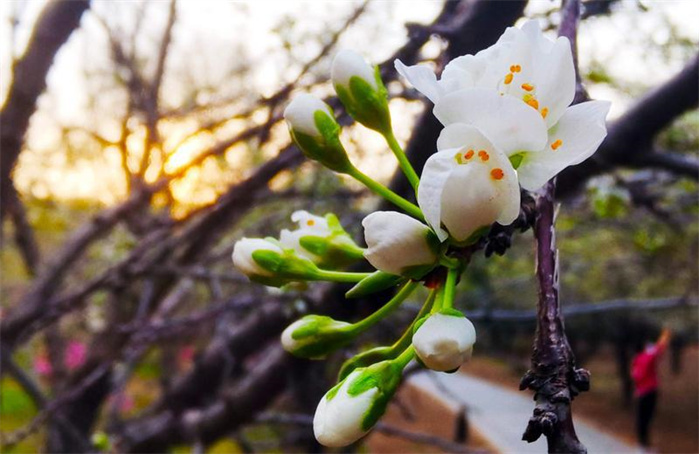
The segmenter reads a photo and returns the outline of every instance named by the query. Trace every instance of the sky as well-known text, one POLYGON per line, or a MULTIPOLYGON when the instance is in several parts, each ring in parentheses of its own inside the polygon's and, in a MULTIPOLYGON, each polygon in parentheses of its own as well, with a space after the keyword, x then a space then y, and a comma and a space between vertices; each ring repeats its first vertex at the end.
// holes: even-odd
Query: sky
MULTIPOLYGON (((138 2, 93 0, 91 11, 83 17, 81 28, 60 51, 48 78, 47 94, 42 96, 28 135, 28 149, 22 155, 15 180, 22 191, 38 197, 91 198, 97 194, 100 201, 108 205, 123 197, 123 178, 119 165, 119 153, 115 148, 79 150, 74 153, 58 152, 63 127, 86 128, 115 139, 124 103, 123 94, 113 87, 106 36, 95 15, 102 17, 114 28, 128 34, 143 13, 143 26, 136 45, 148 69, 152 64, 152 57, 166 20, 167 1, 151 2, 144 12, 138 2)), ((245 99, 271 94, 283 84, 296 79, 299 61, 306 60, 321 48, 316 36, 329 26, 337 28, 359 3, 355 1, 252 1, 180 0, 163 90, 163 107, 174 108, 191 102, 189 81, 212 86, 212 93, 227 92, 245 99), (230 76, 244 63, 251 64, 250 75, 243 81, 230 76), (288 44, 294 61, 281 51, 288 44)), ((699 0, 642 2, 623 0, 612 17, 591 18, 582 25, 579 37, 580 61, 583 69, 598 63, 614 78, 639 92, 672 76, 683 65, 683 57, 662 54, 671 36, 666 25, 671 24, 680 36, 699 43, 699 0)), ((430 23, 441 8, 441 1, 373 1, 368 13, 347 30, 338 46, 356 49, 372 62, 382 61, 405 41, 405 22, 430 23)), ((9 86, 11 57, 21 54, 44 0, 12 1, 0 3, 0 97, 5 95, 9 86), (19 22, 13 35, 10 18, 18 12, 19 22)), ((364 154, 352 153, 361 168, 380 180, 388 179, 396 165, 376 134, 353 128, 347 134, 362 147, 364 154)), ((408 139, 413 118, 423 109, 422 103, 397 101, 392 104, 399 139, 408 139)), ((621 115, 634 98, 614 87, 602 84, 589 87, 593 98, 612 100, 611 118, 621 115)), ((205 133, 174 151, 170 166, 185 162, 220 137, 205 133)), ((199 185, 205 171, 196 171, 180 189, 182 197, 204 190, 207 199, 215 198, 215 190, 199 185)), ((176 143, 193 125, 182 122, 164 125, 169 145, 176 143)), ((556 1, 532 0, 526 14, 533 18, 556 6, 556 1)), ((225 155, 230 166, 249 167, 250 163, 231 152, 225 155)), ((232 133, 247 126, 233 121, 225 132, 232 133)), ((327 62, 317 68, 319 74, 330 73, 327 62)), ((431 41, 432 54, 440 48, 439 40, 431 41)), ((138 130, 132 140, 139 140, 138 130)), ((286 140, 284 130, 278 134, 286 140)))

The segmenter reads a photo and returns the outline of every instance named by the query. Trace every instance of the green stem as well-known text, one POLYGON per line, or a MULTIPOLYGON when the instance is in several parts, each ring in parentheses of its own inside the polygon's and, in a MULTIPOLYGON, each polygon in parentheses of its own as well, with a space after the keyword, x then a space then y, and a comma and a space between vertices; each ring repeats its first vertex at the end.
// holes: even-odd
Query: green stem
POLYGON ((394 361, 397 364, 401 367, 401 369, 405 368, 409 362, 415 357, 414 347, 411 345, 403 351, 394 361))
POLYGON ((453 307, 455 292, 456 282, 459 274, 459 270, 455 268, 449 269, 444 287, 444 295, 441 309, 451 308, 453 307))
POLYGON ((349 330, 357 334, 361 333, 377 323, 384 318, 404 301, 420 283, 414 281, 410 281, 403 286, 403 287, 393 298, 376 311, 364 319, 352 324, 349 330))
POLYGON ((433 289, 430 292, 425 302, 412 323, 408 327, 403 334, 391 347, 391 356, 395 356, 397 352, 406 349, 412 341, 413 329, 417 321, 419 320, 430 311, 435 300, 437 291, 433 289))
POLYGON ((415 193, 417 194, 418 186, 420 181, 418 176, 407 157, 404 151, 393 134, 393 131, 390 131, 384 135, 388 145, 398 160, 400 168, 408 179, 415 193))
POLYGON ((356 283, 372 274, 370 273, 363 273, 347 272, 333 271, 318 269, 317 275, 315 280, 321 280, 334 282, 349 283, 356 283))
POLYGON ((354 168, 348 172, 348 174, 363 184, 373 192, 383 197, 409 214, 417 219, 424 221, 424 216, 420 208, 392 191, 369 177, 356 168, 354 168))

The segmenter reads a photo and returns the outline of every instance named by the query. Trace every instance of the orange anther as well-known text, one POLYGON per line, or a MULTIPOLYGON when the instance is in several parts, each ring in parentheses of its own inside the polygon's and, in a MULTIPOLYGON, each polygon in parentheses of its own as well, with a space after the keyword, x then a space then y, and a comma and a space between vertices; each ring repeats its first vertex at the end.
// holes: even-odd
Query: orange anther
POLYGON ((490 173, 492 178, 496 180, 501 180, 503 177, 504 179, 504 173, 502 169, 500 168, 493 168, 490 173))
POLYGON ((465 157, 465 159, 471 159, 475 153, 474 150, 470 149, 466 152, 465 157))
POLYGON ((549 110, 548 108, 544 107, 541 111, 541 116, 545 119, 548 114, 549 110))
POLYGON ((563 143, 561 139, 558 139, 551 144, 551 149, 553 150, 557 150, 563 143))
POLYGON ((478 150, 478 155, 481 160, 484 161, 484 162, 489 160, 489 154, 484 150, 480 150, 479 152, 478 150))
POLYGON ((508 85, 512 82, 513 78, 513 74, 512 73, 508 73, 505 77, 504 82, 504 84, 508 85))
POLYGON ((538 101, 534 98, 533 97, 525 101, 526 103, 527 104, 534 108, 538 110, 539 106, 539 105, 538 101))
POLYGON ((521 72, 521 66, 519 65, 514 65, 514 69, 513 72, 521 72))
POLYGON ((525 83, 521 85, 521 88, 526 91, 532 91, 534 88, 534 86, 530 84, 526 83, 525 83))
POLYGON ((308 226, 313 226, 315 223, 316 222, 312 219, 310 219, 306 222, 308 226))

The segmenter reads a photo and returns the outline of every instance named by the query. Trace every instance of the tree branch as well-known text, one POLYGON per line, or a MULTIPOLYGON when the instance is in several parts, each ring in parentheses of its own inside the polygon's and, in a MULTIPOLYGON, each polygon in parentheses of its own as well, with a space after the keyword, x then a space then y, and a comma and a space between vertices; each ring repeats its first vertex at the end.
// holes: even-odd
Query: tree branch
MULTIPOLYGON (((539 295, 536 331, 530 370, 521 379, 520 390, 533 389, 536 406, 522 438, 529 443, 537 440, 543 434, 547 439, 549 453, 587 453, 586 449, 578 439, 574 427, 571 409, 571 401, 579 391, 589 389, 589 372, 575 368, 575 358, 566 336, 559 300, 559 261, 555 238, 554 215, 554 196, 556 184, 554 178, 545 185, 537 201, 537 212, 534 229, 537 255, 536 271, 539 287, 539 295)), ((581 6, 579 0, 568 0, 564 3, 559 34, 568 38, 576 56, 576 34, 581 6)), ((580 96, 575 96, 578 103, 584 96, 584 90, 576 90, 580 96)))

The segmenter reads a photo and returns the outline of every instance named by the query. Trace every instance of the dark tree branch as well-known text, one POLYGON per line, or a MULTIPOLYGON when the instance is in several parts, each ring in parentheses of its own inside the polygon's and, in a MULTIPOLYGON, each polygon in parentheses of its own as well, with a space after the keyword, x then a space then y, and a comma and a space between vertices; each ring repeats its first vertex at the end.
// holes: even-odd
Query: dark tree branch
POLYGON ((46 76, 56 54, 79 24, 81 16, 89 7, 89 0, 59 0, 47 4, 36 22, 25 53, 15 64, 13 68, 12 83, 0 116, 0 175, 0 223, 9 207, 8 203, 10 199, 6 195, 11 193, 11 174, 22 148, 25 133, 29 125, 29 120, 36 108, 37 99, 46 87, 46 76))
MULTIPOLYGON (((536 403, 535 409, 522 438, 529 443, 537 440, 543 434, 547 439, 549 453, 587 453, 586 449, 578 439, 574 427, 571 408, 571 402, 578 392, 589 388, 589 371, 575 368, 575 359, 565 332, 559 297, 559 261, 555 238, 554 216, 555 208, 554 196, 556 184, 554 178, 545 185, 537 201, 537 212, 534 229, 537 255, 536 271, 539 287, 539 295, 537 315, 537 325, 530 369, 521 380, 520 389, 533 389, 536 403)), ((575 56, 576 52, 576 35, 580 12, 580 0, 567 0, 564 4, 559 35, 569 38, 575 56)), ((575 96, 578 103, 583 96, 584 90, 576 90, 580 96, 575 96)))

